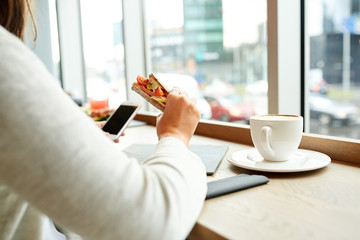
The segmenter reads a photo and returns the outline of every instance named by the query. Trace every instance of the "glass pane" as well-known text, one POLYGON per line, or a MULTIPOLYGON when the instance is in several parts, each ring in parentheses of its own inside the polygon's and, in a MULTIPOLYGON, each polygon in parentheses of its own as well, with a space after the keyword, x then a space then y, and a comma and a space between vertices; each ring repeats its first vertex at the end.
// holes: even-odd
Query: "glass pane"
POLYGON ((309 100, 308 105, 310 113, 310 132, 328 135, 360 139, 360 130, 359 126, 360 120, 360 46, 360 2, 353 0, 311 0, 307 2, 307 27, 309 36, 310 50, 309 54, 310 60, 310 68, 308 78, 308 82, 309 100))
POLYGON ((249 117, 255 114, 267 114, 267 65, 266 0, 175 0, 171 1, 151 0, 145 0, 146 28, 151 64, 148 69, 167 84, 176 85, 198 97, 198 106, 202 113, 202 118, 236 122, 248 123, 249 117))
POLYGON ((49 5, 49 17, 51 38, 52 54, 53 66, 54 64, 53 73, 54 77, 60 81, 58 82, 61 82, 60 69, 60 58, 59 45, 58 28, 56 8, 56 4, 55 0, 50 0, 48 1, 49 5))
POLYGON ((83 41, 86 74, 86 82, 87 96, 91 109, 96 110, 108 107, 110 110, 119 106, 121 102, 126 100, 126 94, 124 66, 124 49, 122 17, 122 0, 106 0, 102 1, 92 0, 81 0, 81 14, 83 41))
POLYGON ((36 3, 36 11, 34 11, 34 15, 36 23, 37 34, 37 38, 35 42, 33 40, 34 37, 32 29, 25 32, 25 41, 26 43, 42 61, 47 69, 61 85, 60 64, 59 43, 57 22, 57 18, 56 5, 55 0, 48 0, 46 1, 40 1, 36 3))

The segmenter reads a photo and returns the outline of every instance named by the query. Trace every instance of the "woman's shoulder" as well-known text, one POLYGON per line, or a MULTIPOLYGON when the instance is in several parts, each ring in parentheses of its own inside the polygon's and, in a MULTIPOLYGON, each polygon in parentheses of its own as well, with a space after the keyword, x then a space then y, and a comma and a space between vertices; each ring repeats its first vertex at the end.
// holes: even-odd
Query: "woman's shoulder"
POLYGON ((0 63, 0 80, 2 84, 7 82, 14 83, 14 78, 21 78, 22 82, 27 80, 31 72, 36 72, 40 70, 40 72, 46 71, 43 64, 39 58, 34 54, 32 50, 28 47, 17 37, 11 33, 1 26, 0 27, 0 50, 1 54, 0 63))

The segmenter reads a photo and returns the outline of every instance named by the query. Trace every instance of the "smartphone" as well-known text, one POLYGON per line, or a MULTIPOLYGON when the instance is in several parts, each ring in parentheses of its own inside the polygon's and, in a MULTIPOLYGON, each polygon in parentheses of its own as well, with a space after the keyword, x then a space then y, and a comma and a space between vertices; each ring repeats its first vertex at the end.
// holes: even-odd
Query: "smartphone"
POLYGON ((117 109, 109 118, 103 127, 102 130, 109 133, 112 140, 117 140, 128 125, 135 116, 142 104, 135 102, 126 101, 122 103, 121 104, 117 109))

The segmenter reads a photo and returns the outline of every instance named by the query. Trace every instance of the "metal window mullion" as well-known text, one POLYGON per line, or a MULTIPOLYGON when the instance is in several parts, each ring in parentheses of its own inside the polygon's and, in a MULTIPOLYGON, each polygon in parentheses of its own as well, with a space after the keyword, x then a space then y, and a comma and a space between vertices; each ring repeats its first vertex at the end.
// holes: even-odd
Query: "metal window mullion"
POLYGON ((127 89, 127 99, 133 101, 140 101, 145 102, 140 96, 131 90, 131 85, 135 80, 137 75, 141 75, 146 76, 146 55, 144 29, 145 29, 144 25, 143 4, 142 0, 123 0, 123 20, 124 38, 125 60, 125 74, 127 89))
POLYGON ((279 113, 294 114, 301 115, 301 75, 300 54, 301 50, 300 31, 300 1, 278 0, 267 0, 268 8, 268 21, 267 25, 268 29, 268 112, 275 114, 279 113))
POLYGON ((307 0, 301 0, 302 3, 303 19, 301 24, 303 24, 302 28, 303 34, 302 38, 303 44, 303 60, 302 58, 303 63, 302 63, 304 67, 303 68, 302 72, 303 76, 303 85, 302 83, 303 89, 302 102, 303 106, 304 128, 305 133, 310 131, 310 110, 308 102, 309 95, 308 86, 308 77, 310 66, 310 40, 309 35, 307 31, 307 27, 308 23, 306 15, 307 11, 307 0))
POLYGON ((26 36, 26 42, 31 49, 33 49, 34 53, 40 58, 48 70, 52 75, 56 77, 54 64, 53 62, 51 34, 50 27, 51 29, 50 22, 49 5, 48 1, 39 1, 36 6, 35 16, 38 34, 36 41, 36 43, 32 41, 32 35, 26 36))
POLYGON ((86 89, 86 84, 85 65, 83 51, 82 30, 81 23, 80 0, 61 0, 56 3, 58 18, 58 25, 60 49, 61 71, 64 91, 71 93, 75 97, 87 102, 86 89))

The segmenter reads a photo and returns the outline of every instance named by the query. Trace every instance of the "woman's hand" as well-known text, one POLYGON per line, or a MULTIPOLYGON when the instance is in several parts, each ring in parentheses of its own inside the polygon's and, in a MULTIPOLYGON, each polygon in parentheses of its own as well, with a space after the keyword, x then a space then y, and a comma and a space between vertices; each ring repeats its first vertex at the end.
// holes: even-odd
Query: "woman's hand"
MULTIPOLYGON (((95 122, 96 126, 97 125, 101 130, 104 125, 105 125, 106 121, 102 121, 98 122, 95 122)), ((105 132, 103 133, 107 136, 111 135, 107 132, 105 132)), ((119 143, 119 139, 117 139, 113 141, 116 143, 119 143)), ((121 135, 122 136, 126 135, 125 134, 124 131, 121 135)))
POLYGON ((186 92, 181 92, 180 89, 175 87, 169 94, 167 98, 166 106, 163 114, 160 118, 157 123, 157 134, 160 139, 166 137, 175 137, 183 141, 187 147, 189 146, 189 142, 196 128, 201 116, 200 111, 196 107, 196 98, 191 97, 190 98, 186 92))

